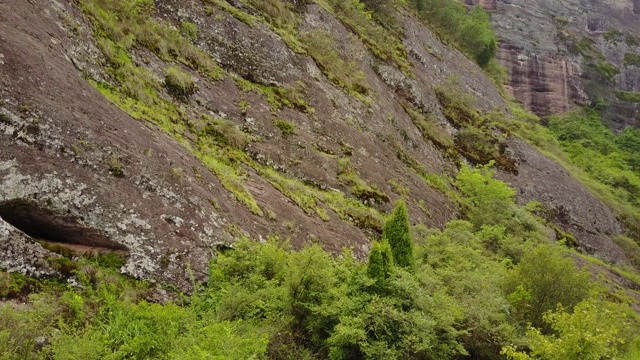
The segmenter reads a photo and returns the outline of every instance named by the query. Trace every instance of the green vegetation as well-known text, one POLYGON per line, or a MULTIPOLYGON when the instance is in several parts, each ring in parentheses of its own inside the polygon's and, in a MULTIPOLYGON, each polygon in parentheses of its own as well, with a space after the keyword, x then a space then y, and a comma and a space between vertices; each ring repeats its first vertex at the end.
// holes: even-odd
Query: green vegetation
POLYGON ((602 60, 604 60, 604 55, 597 50, 594 46, 596 41, 589 37, 584 37, 579 40, 572 38, 572 42, 569 50, 576 54, 580 54, 584 57, 588 59, 595 58, 602 60))
POLYGON ((343 157, 338 160, 338 180, 345 185, 351 186, 352 194, 357 198, 365 202, 371 200, 374 202, 378 203, 389 202, 389 196, 380 190, 377 186, 369 184, 360 177, 352 166, 348 157, 343 157))
MULTIPOLYGON (((407 107, 407 111, 425 138, 454 155, 460 153, 481 167, 462 165, 456 180, 429 173, 398 144, 393 144, 398 157, 431 186, 444 192, 460 207, 462 219, 451 221, 441 230, 410 226, 405 203, 401 201, 389 218, 371 206, 390 201, 384 192, 360 178, 347 157, 338 158, 338 181, 351 188, 351 195, 307 185, 251 158, 243 151, 250 142, 259 140, 228 120, 190 114, 169 100, 163 90, 185 100, 196 91, 192 73, 219 80, 223 73, 211 59, 192 45, 198 37, 198 28, 182 22, 179 30, 156 19, 152 0, 79 0, 105 55, 109 83, 93 83, 108 99, 135 118, 155 124, 182 143, 212 171, 237 200, 258 216, 276 217, 260 207, 245 184, 251 176, 261 176, 308 214, 330 222, 327 210, 383 239, 374 241, 368 264, 360 262, 347 250, 335 259, 315 245, 294 251, 287 242, 272 237, 265 245, 242 239, 213 259, 207 284, 196 284, 192 295, 175 295, 172 302, 162 305, 143 301, 152 290, 149 285, 120 277, 111 268, 122 261, 76 262, 66 258, 52 261, 66 274, 75 275, 82 286, 33 284, 33 280, 1 273, 0 296, 21 297, 33 291, 23 306, 0 305, 0 353, 7 358, 165 358, 188 359, 212 358, 337 359, 377 358, 494 359, 502 354, 513 359, 549 359, 560 353, 567 359, 633 356, 640 347, 633 338, 640 328, 638 317, 630 308, 627 294, 596 285, 562 245, 553 243, 547 237, 571 238, 535 215, 537 204, 520 207, 514 203, 515 191, 494 178, 493 164, 514 172, 516 163, 505 154, 503 135, 507 128, 551 152, 566 153, 597 192, 615 206, 632 232, 616 240, 640 260, 640 250, 633 237, 640 228, 638 218, 640 137, 635 129, 614 136, 598 126, 588 113, 551 121, 551 130, 541 128, 536 118, 514 108, 515 120, 497 113, 483 115, 474 110, 472 102, 444 86, 437 93, 446 117, 460 130, 455 139, 442 133, 430 115, 407 107), (168 64, 164 85, 156 75, 132 62, 131 51, 137 47, 149 49, 168 64), (36 343, 41 335, 47 342, 36 343)), ((221 0, 205 0, 250 24, 262 21, 278 31, 292 49, 307 51, 330 80, 358 97, 368 93, 367 85, 348 54, 340 54, 330 33, 315 29, 298 37, 295 31, 299 15, 295 6, 280 0, 242 0, 265 17, 254 16, 221 0)), ((387 15, 396 2, 321 1, 380 58, 407 72, 409 64, 395 22, 387 15)), ((418 1, 413 5, 446 37, 488 70, 495 51, 495 35, 487 30, 488 15, 477 8, 463 11, 456 1, 418 1)), ((261 93, 275 114, 282 106, 313 114, 303 97, 304 85, 265 86, 235 77, 239 89, 261 93)), ((285 138, 296 132, 292 122, 274 121, 285 138)), ((596 61, 596 69, 608 78, 615 77, 616 69, 596 61)), ((404 198, 410 193, 390 180, 389 184, 404 198)), ((639 280, 622 269, 614 270, 631 281, 639 280)), ((578 44, 588 54, 589 43, 578 44)), ((418 206, 430 214, 423 201, 418 206)), ((182 168, 173 173, 182 178, 182 168)))
POLYGON ((198 34, 198 30, 197 26, 193 23, 189 22, 182 22, 180 31, 182 36, 194 42, 197 40, 198 34))
POLYGON ((131 71, 127 51, 134 46, 141 46, 147 48, 166 61, 177 61, 193 68, 215 80, 221 78, 222 72, 218 65, 206 54, 196 48, 189 39, 181 36, 180 32, 168 24, 158 22, 151 17, 155 10, 153 1, 149 0, 136 1, 132 0, 123 1, 107 0, 80 0, 80 4, 95 28, 99 44, 113 67, 117 77, 119 72, 131 71))
POLYGON ((275 118, 274 123, 281 131, 283 138, 287 139, 290 135, 295 133, 295 124, 292 123, 282 119, 276 119, 275 118))
MULTIPOLYGON (((305 53, 302 45, 297 37, 297 27, 300 21, 296 10, 298 6, 304 6, 305 1, 296 1, 295 5, 290 2, 279 0, 241 0, 241 3, 247 6, 237 7, 224 0, 203 0, 203 4, 211 4, 220 9, 230 14, 238 20, 243 22, 252 27, 259 22, 263 23, 269 27, 278 34, 291 50, 298 53, 305 53), (251 8, 255 11, 247 11, 247 7, 251 8)), ((210 15, 215 11, 209 7, 205 7, 210 15)))
POLYGON ((358 68, 355 62, 342 57, 336 48, 335 41, 330 33, 323 30, 315 29, 300 35, 308 54, 313 58, 318 66, 329 80, 339 86, 356 96, 366 95, 368 91, 364 73, 358 68))
POLYGON ((380 284, 384 283, 392 274, 393 270, 393 256, 391 248, 387 241, 380 242, 376 241, 373 245, 370 252, 367 267, 367 275, 380 284))
MULTIPOLYGON (((302 45, 297 37, 297 26, 300 21, 296 13, 294 4, 291 4, 291 2, 279 0, 245 0, 244 2, 251 6, 265 16, 265 22, 273 28, 293 51, 300 53, 304 52, 302 45)), ((299 5, 305 1, 298 1, 299 5)))
POLYGON ((393 257, 394 263, 410 271, 414 269, 415 265, 413 251, 413 243, 410 234, 410 227, 408 214, 405 202, 399 199, 393 212, 386 222, 383 231, 383 239, 389 243, 393 257))
MULTIPOLYGON (((454 140, 445 128, 438 124, 434 114, 424 114, 420 111, 411 107, 407 104, 403 104, 405 110, 412 120, 414 124, 421 132, 425 140, 429 141, 442 150, 450 152, 454 147, 454 140)), ((456 157, 454 153, 452 157, 456 157)))
MULTIPOLYGON (((627 227, 627 237, 640 244, 640 207, 638 201, 640 159, 637 157, 640 146, 640 133, 636 130, 629 128, 616 135, 604 125, 598 112, 592 109, 586 109, 551 118, 549 128, 540 126, 538 117, 514 105, 510 111, 514 114, 513 118, 496 113, 492 115, 494 120, 537 147, 540 151, 560 164, 604 202, 617 212, 618 217, 627 227)), ((620 239, 630 259, 640 258, 640 248, 620 239)))
MULTIPOLYGON (((595 40, 590 37, 584 37, 578 40, 575 34, 569 33, 565 40, 570 51, 583 56, 586 68, 585 75, 591 81, 590 84, 597 88, 598 92, 608 91, 600 89, 603 85, 599 82, 603 81, 611 84, 615 84, 616 78, 620 71, 617 67, 607 61, 606 57, 595 47, 595 40)), ((603 93, 602 95, 607 95, 603 93)))
POLYGON ((405 186, 404 186, 396 180, 394 179, 390 179, 386 181, 392 188, 394 192, 402 197, 402 198, 406 199, 409 197, 410 193, 410 188, 405 186))
POLYGON ((381 25, 371 20, 372 16, 366 9, 366 4, 357 0, 324 0, 319 4, 325 4, 346 27, 360 38, 376 57, 383 61, 394 65, 407 75, 412 77, 410 70, 411 65, 408 60, 406 51, 400 37, 388 31, 381 25))
POLYGON ((609 82, 614 83, 615 83, 615 78, 620 72, 619 68, 605 61, 601 61, 601 62, 596 63, 595 67, 599 74, 606 78, 609 82))
POLYGON ((451 42, 470 58, 475 60, 482 68, 486 67, 495 56, 497 49, 497 38, 493 29, 490 24, 489 15, 478 6, 473 7, 471 11, 461 2, 453 0, 410 0, 409 2, 419 12, 437 32, 440 37, 451 42))
POLYGON ((630 33, 626 33, 625 36, 625 43, 630 47, 636 47, 640 46, 640 37, 637 36, 637 35, 630 33))
POLYGON ((620 39, 624 34, 619 30, 614 28, 610 28, 608 31, 603 34, 603 36, 607 41, 618 42, 620 39))
POLYGON ((165 86, 169 93, 179 98, 186 99, 191 95, 195 93, 196 89, 195 83, 189 74, 183 71, 177 67, 172 67, 165 70, 165 86))
POLYGON ((293 84, 286 87, 268 86, 257 84, 241 78, 234 76, 234 80, 240 89, 245 92, 254 92, 262 95, 271 106, 273 112, 284 107, 293 108, 310 115, 314 113, 315 109, 307 103, 302 95, 304 89, 304 85, 300 83, 293 84))
POLYGON ((109 171, 113 176, 121 178, 126 176, 122 165, 118 157, 113 155, 110 159, 109 164, 109 171))
MULTIPOLYGON (((256 22, 261 20, 260 19, 245 12, 235 7, 230 4, 225 0, 203 0, 203 4, 210 4, 228 13, 235 18, 251 27, 253 27, 256 22)), ((215 9, 209 6, 205 6, 205 11, 207 15, 212 15, 215 13, 215 9)))
POLYGON ((569 24, 569 19, 563 16, 554 16, 553 19, 555 22, 562 26, 565 26, 569 24))
POLYGON ((625 53, 623 60, 623 64, 626 66, 631 65, 636 66, 640 66, 640 54, 632 53, 625 53))
POLYGON ((596 193, 602 196, 620 212, 620 218, 626 224, 635 240, 640 241, 636 234, 640 234, 640 179, 639 171, 640 167, 640 131, 629 128, 617 135, 605 127, 598 113, 592 110, 586 110, 582 112, 570 113, 562 117, 552 118, 549 128, 558 139, 563 150, 566 151, 572 163, 578 166, 601 185, 596 193))
POLYGON ((294 251, 287 242, 271 236, 264 244, 244 239, 237 240, 233 248, 220 253, 211 261, 207 284, 195 284, 193 295, 172 294, 166 305, 144 301, 156 290, 147 283, 130 280, 97 263, 82 259, 72 267, 80 286, 74 287, 65 282, 32 282, 38 286, 24 286, 25 277, 0 273, 0 293, 27 297, 24 305, 6 303, 0 306, 0 353, 6 359, 129 358, 180 359, 218 358, 223 359, 374 359, 378 358, 411 359, 499 358, 501 353, 511 359, 556 359, 559 353, 565 359, 632 358, 638 351, 639 316, 629 307, 629 298, 597 284, 578 267, 563 247, 548 240, 541 229, 538 238, 529 236, 537 227, 510 229, 509 220, 528 210, 513 203, 513 189, 492 178, 492 170, 467 168, 456 183, 465 191, 470 208, 488 206, 489 198, 496 197, 505 201, 507 215, 489 225, 454 219, 441 230, 407 226, 406 210, 400 202, 385 226, 386 237, 393 240, 397 234, 404 240, 395 245, 398 250, 409 244, 414 254, 404 253, 394 256, 394 243, 374 242, 368 264, 357 261, 349 250, 334 258, 314 244, 294 251), (519 248, 518 256, 505 258, 500 252, 506 247, 519 248), (394 264, 393 257, 410 261, 412 272, 394 264))
POLYGON ((435 89, 436 93, 444 115, 451 124, 458 128, 454 143, 455 148, 449 148, 447 153, 464 155, 469 160, 476 164, 486 164, 493 161, 504 170, 512 172, 517 172, 516 161, 506 153, 505 137, 501 133, 501 128, 497 122, 493 121, 490 117, 480 114, 473 106, 472 100, 459 91, 459 86, 453 82, 435 89))
POLYGON ((590 292, 590 285, 589 281, 591 274, 585 271, 574 271, 575 264, 572 259, 566 258, 552 247, 540 246, 532 252, 525 255, 522 260, 514 269, 507 281, 506 291, 511 294, 511 299, 517 299, 516 310, 523 320, 537 328, 542 329, 547 333, 551 332, 550 324, 544 317, 548 312, 556 310, 558 303, 566 307, 573 307, 588 297, 590 292))
MULTIPOLYGON (((518 352, 511 346, 504 348, 503 354, 507 355, 507 359, 519 360, 536 359, 562 359, 573 360, 596 359, 618 359, 626 346, 625 342, 633 338, 625 332, 625 328, 629 323, 630 308, 597 299, 588 299, 576 305, 573 312, 565 312, 561 310, 557 312, 549 312, 544 315, 545 322, 552 327, 555 334, 551 336, 544 336, 539 329, 531 328, 526 335, 531 339, 530 348, 530 353, 518 352)), ((631 350, 623 359, 631 359, 637 352, 637 348, 631 350)))
POLYGON ((615 94, 617 99, 618 99, 625 102, 636 103, 640 103, 640 92, 631 92, 618 90, 615 94))

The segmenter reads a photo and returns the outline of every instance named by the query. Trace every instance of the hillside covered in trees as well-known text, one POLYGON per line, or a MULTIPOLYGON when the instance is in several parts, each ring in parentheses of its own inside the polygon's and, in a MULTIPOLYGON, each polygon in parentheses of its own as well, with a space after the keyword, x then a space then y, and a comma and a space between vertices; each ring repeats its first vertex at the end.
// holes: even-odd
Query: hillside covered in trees
POLYGON ((48 1, 42 4, 10 0, 0 4, 0 285, 0 359, 639 359, 640 351, 640 131, 632 127, 617 132, 603 125, 603 105, 597 102, 542 119, 522 108, 504 87, 508 71, 495 59, 500 45, 487 11, 455 0, 189 0, 94 0, 48 1))

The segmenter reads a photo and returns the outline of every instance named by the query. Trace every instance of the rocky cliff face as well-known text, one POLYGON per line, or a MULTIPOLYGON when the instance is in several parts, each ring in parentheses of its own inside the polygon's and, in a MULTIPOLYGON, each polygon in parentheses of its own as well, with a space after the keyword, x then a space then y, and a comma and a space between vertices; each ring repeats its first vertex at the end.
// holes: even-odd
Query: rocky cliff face
MULTIPOLYGON (((179 41, 182 50, 162 51, 164 38, 158 35, 149 43, 140 40, 124 52, 104 37, 105 30, 88 16, 88 2, 8 0, 0 3, 0 218, 0 239, 4 268, 37 274, 48 273, 47 251, 32 239, 91 249, 127 252, 127 262, 122 271, 133 276, 167 282, 189 289, 189 268, 198 279, 206 279, 207 262, 219 246, 231 246, 235 238, 246 235, 264 242, 271 234, 290 239, 295 246, 316 241, 332 252, 351 246, 359 256, 366 256, 371 238, 379 235, 383 219, 398 198, 406 198, 412 222, 438 227, 458 215, 447 179, 455 174, 467 143, 445 151, 442 138, 455 139, 457 130, 447 113, 447 105, 435 90, 449 87, 483 111, 506 109, 501 94, 479 68, 457 51, 445 45, 419 20, 404 12, 397 16, 409 71, 392 62, 380 60, 360 37, 326 8, 312 3, 297 13, 297 31, 332 38, 339 58, 346 59, 366 91, 348 91, 330 79, 317 62, 241 2, 157 1, 150 15, 158 29, 174 35, 186 22, 198 28, 191 45, 179 41), (179 96, 166 85, 166 69, 177 67, 196 83, 188 96, 179 96), (220 76, 212 76, 193 65, 203 63, 203 54, 221 66, 220 76), (35 256, 16 260, 16 245, 35 256), (143 80, 151 85, 132 96, 143 80), (135 82, 126 82, 132 74, 142 74, 135 82), (174 55, 183 50, 187 58, 174 55)), ((520 202, 542 201, 562 229, 573 232, 582 247, 612 261, 626 263, 624 254, 610 239, 622 231, 612 212, 560 167, 521 140, 509 139, 500 151, 510 165, 499 175, 518 188, 520 202)), ((579 79, 582 67, 575 56, 538 55, 524 45, 509 48, 506 38, 500 56, 522 75, 512 87, 517 96, 526 96, 534 109, 564 109, 568 100, 582 95, 579 79)), ((504 2, 483 1, 483 6, 496 7, 496 21, 507 15, 504 2)), ((540 45, 551 55, 559 45, 552 38, 540 45)))
POLYGON ((625 97, 623 92, 640 92, 639 82, 640 66, 637 56, 640 52, 640 6, 638 0, 602 1, 549 1, 545 0, 523 1, 514 0, 480 1, 480 5, 492 12, 492 21, 501 40, 498 56, 501 63, 507 67, 509 75, 509 89, 518 100, 540 115, 549 115, 566 111, 574 105, 597 104, 604 100, 612 104, 606 112, 607 118, 614 128, 621 129, 628 125, 636 126, 640 124, 639 105, 625 97))

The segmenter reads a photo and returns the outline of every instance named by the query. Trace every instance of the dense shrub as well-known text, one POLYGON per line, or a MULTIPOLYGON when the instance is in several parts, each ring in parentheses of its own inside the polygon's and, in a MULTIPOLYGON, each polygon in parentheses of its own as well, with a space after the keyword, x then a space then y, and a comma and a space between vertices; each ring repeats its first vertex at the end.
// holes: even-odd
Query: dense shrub
POLYGON ((549 311, 555 311, 559 305, 568 310, 572 310, 575 305, 588 297, 590 290, 590 274, 585 271, 576 271, 574 261, 570 258, 564 257, 557 247, 541 246, 534 251, 524 256, 522 260, 516 267, 507 280, 507 293, 515 293, 520 285, 528 295, 528 301, 520 304, 518 309, 533 326, 547 331, 551 330, 544 320, 544 315, 549 311))
POLYGON ((369 258, 367 268, 367 275, 379 283, 382 283, 391 276, 393 265, 393 256, 390 245, 386 240, 381 242, 375 242, 369 254, 369 258))

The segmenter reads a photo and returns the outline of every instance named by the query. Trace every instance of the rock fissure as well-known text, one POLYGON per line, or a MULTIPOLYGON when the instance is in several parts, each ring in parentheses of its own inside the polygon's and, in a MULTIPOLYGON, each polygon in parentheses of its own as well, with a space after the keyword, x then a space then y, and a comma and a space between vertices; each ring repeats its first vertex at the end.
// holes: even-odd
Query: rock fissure
POLYGON ((84 246, 84 247, 110 251, 127 251, 127 247, 111 240, 100 231, 93 229, 82 223, 81 219, 76 218, 68 214, 60 215, 51 210, 41 207, 34 202, 22 199, 15 199, 7 201, 0 202, 0 217, 13 226, 34 239, 53 243, 84 246))

